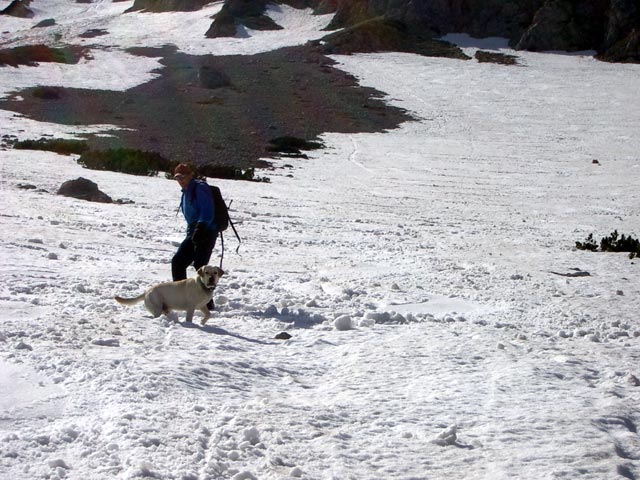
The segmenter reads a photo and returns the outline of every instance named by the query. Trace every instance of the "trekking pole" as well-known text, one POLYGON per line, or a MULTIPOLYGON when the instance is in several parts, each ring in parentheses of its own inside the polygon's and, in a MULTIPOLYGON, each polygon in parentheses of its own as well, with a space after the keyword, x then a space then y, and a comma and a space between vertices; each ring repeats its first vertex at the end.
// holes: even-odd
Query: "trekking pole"
POLYGON ((220 232, 221 246, 221 250, 220 265, 221 270, 222 268, 223 261, 224 255, 224 239, 223 234, 224 233, 220 232))

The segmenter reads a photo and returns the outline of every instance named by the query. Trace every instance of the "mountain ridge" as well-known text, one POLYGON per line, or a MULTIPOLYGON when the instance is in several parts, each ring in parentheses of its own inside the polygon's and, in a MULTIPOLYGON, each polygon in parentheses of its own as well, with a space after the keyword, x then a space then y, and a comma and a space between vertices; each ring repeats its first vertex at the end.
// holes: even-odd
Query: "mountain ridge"
MULTIPOLYGON (((213 38, 235 36, 239 25, 258 30, 271 30, 281 28, 264 13, 269 4, 283 4, 298 8, 313 8, 315 13, 336 13, 327 31, 350 27, 380 17, 404 24, 417 38, 442 36, 451 33, 466 33, 477 38, 494 37, 508 38, 510 46, 518 50, 541 51, 580 51, 593 50, 597 52, 596 58, 604 61, 640 63, 640 3, 636 0, 594 0, 587 2, 572 0, 485 0, 479 3, 466 0, 432 0, 420 2, 404 0, 225 0, 221 11, 215 15, 206 37, 213 38)), ((173 11, 196 11, 211 3, 207 0, 136 0, 128 11, 160 12, 173 11)), ((27 17, 34 15, 29 6, 32 0, 14 0, 0 14, 27 17)))
MULTIPOLYGON (((595 50, 599 59, 612 62, 640 62, 640 8, 635 0, 595 0, 591 2, 578 2, 574 0, 489 0, 473 3, 466 0, 433 0, 426 2, 414 2, 410 0, 284 0, 277 2, 237 0, 226 0, 222 10, 215 17, 207 36, 214 37, 235 35, 237 25, 244 25, 250 28, 263 14, 268 3, 280 3, 299 8, 313 8, 316 13, 335 12, 335 16, 327 30, 352 27, 379 17, 402 23, 419 39, 426 36, 433 38, 451 33, 467 33, 475 37, 505 37, 516 50, 543 51, 561 50, 566 51, 595 50)), ((135 0, 138 5, 148 5, 150 0, 135 0)))

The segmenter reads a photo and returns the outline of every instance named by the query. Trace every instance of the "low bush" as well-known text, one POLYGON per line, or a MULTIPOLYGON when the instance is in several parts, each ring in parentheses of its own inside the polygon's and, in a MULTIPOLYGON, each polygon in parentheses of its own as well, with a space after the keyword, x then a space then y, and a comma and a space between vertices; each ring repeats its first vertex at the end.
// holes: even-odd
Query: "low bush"
POLYGON ((593 238, 593 234, 589 234, 585 242, 576 242, 576 248, 581 250, 611 252, 630 252, 629 257, 632 258, 640 256, 640 241, 631 236, 619 235, 618 231, 614 230, 611 235, 602 238, 598 244, 593 238))
POLYGON ((14 67, 21 65, 26 65, 35 66, 42 62, 49 62, 69 64, 73 64, 78 63, 79 59, 89 55, 87 48, 78 46, 71 46, 59 48, 53 48, 42 44, 40 45, 30 45, 17 47, 6 49, 0 49, 0 66, 8 65, 14 67))
POLYGON ((88 150, 87 141, 63 139, 51 139, 41 138, 37 140, 30 140, 18 141, 12 146, 16 149, 31 150, 49 151, 64 155, 77 154, 81 154, 88 150))
MULTIPOLYGON (((82 153, 77 163, 88 169, 111 171, 142 176, 154 176, 161 172, 165 172, 165 178, 173 179, 173 172, 177 164, 175 161, 170 161, 155 152, 121 148, 102 151, 94 151, 88 150, 82 153)), ((256 176, 254 168, 243 169, 227 166, 209 165, 193 166, 197 176, 203 176, 216 178, 262 182, 270 182, 269 178, 256 176)))
POLYGON ((120 148, 103 151, 88 151, 82 154, 77 162, 83 167, 96 170, 104 170, 143 176, 154 176, 160 171, 166 171, 170 169, 171 163, 159 154, 155 152, 144 151, 120 148))
MULTIPOLYGON (((195 172, 195 177, 203 177, 249 181, 270 183, 270 179, 267 177, 256 176, 254 168, 242 169, 230 166, 212 165, 195 166, 191 165, 195 172)), ((166 178, 173 179, 173 175, 172 173, 177 164, 173 164, 170 169, 169 168, 165 174, 166 178)))
POLYGON ((301 150, 311 150, 323 148, 324 145, 320 142, 309 141, 301 138, 290 136, 282 136, 284 137, 279 137, 269 140, 269 146, 265 149, 270 152, 275 152, 287 154, 301 154, 301 150))

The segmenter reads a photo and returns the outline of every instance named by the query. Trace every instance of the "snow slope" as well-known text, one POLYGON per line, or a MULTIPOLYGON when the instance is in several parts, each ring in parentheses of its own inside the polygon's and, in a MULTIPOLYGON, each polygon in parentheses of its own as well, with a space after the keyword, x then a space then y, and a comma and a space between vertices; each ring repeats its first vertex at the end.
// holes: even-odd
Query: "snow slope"
MULTIPOLYGON (((519 56, 521 66, 511 67, 400 54, 378 54, 335 57, 343 69, 388 94, 388 102, 411 110, 421 119, 385 133, 323 136, 328 147, 268 173, 271 184, 219 181, 244 240, 238 256, 230 233, 223 266, 227 272, 216 292, 217 312, 206 327, 183 325, 183 315, 153 320, 142 306, 125 308, 113 301, 113 295, 135 293, 170 277, 170 259, 184 232, 183 220, 176 215, 179 187, 163 177, 145 178, 81 169, 70 156, 1 149, 0 232, 0 478, 160 479, 539 479, 544 478, 631 479, 640 477, 640 348, 638 261, 623 255, 577 251, 572 246, 592 232, 599 238, 615 230, 640 237, 640 66, 603 64, 587 56, 504 51, 519 56), (62 182, 80 176, 94 180, 105 193, 134 204, 93 204, 53 195, 62 182), (282 330, 293 335, 288 341, 273 339, 282 330)), ((9 115, 2 130, 28 139, 46 133, 61 136, 60 126, 29 123, 9 115)), ((131 3, 73 5, 84 12, 82 21, 101 29, 102 17, 131 3)), ((249 32, 245 54, 268 47, 272 33, 249 32)), ((32 85, 48 66, 19 68, 25 86, 32 85)), ((1 91, 14 88, 15 71, 0 70, 1 91)), ((19 40, 33 33, 17 26, 10 36, 19 40)), ((134 75, 141 82, 148 80, 153 64, 134 75)), ((63 66, 60 74, 72 82, 74 66, 63 66)), ((66 2, 32 2, 39 8, 66 2)), ((127 43, 125 30, 111 41, 127 43)), ((113 58, 128 58, 113 45, 113 58)), ((458 37, 473 52, 472 40, 458 37)))

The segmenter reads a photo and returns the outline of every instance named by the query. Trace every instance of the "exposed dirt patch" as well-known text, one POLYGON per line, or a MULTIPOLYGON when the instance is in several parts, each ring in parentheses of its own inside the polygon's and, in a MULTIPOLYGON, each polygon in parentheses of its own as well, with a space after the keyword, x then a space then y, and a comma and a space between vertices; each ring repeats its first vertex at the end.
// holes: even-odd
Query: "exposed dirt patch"
POLYGON ((382 93, 373 89, 359 87, 354 77, 332 67, 333 61, 310 47, 293 47, 251 56, 191 56, 176 52, 174 48, 154 49, 135 49, 133 54, 163 56, 162 77, 124 92, 64 88, 56 99, 44 99, 34 95, 34 89, 18 92, 24 99, 19 102, 11 98, 0 101, 0 108, 21 113, 38 120, 72 125, 99 124, 113 124, 134 130, 115 132, 116 138, 88 137, 91 149, 126 148, 158 152, 167 159, 201 164, 226 165, 242 168, 265 166, 259 159, 275 154, 267 150, 272 139, 287 136, 310 140, 316 139, 322 132, 374 132, 393 128, 412 118, 404 110, 388 106, 381 101, 382 93), (202 79, 202 72, 219 72, 229 80, 228 84, 209 89, 211 79, 202 79))

